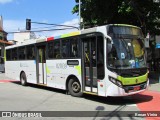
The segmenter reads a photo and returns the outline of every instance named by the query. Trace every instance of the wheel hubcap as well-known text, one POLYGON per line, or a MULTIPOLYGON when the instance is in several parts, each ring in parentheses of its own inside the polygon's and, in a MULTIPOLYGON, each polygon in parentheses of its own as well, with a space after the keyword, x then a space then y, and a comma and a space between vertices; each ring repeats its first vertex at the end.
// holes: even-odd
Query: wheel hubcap
POLYGON ((78 82, 74 82, 72 85, 72 88, 74 92, 79 92, 80 90, 80 86, 78 82))

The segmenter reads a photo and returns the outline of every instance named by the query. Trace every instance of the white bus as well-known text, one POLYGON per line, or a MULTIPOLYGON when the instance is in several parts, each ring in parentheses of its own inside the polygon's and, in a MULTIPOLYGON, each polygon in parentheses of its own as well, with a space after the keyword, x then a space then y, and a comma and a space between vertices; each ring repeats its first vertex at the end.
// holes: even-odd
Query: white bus
POLYGON ((51 37, 46 39, 40 39, 30 40, 20 45, 16 45, 10 46, 6 48, 6 65, 5 63, 6 76, 20 81, 22 85, 26 85, 27 83, 31 83, 65 90, 73 96, 80 96, 84 93, 92 94, 100 96, 125 96, 135 94, 143 91, 147 89, 149 84, 148 74, 148 70, 146 64, 144 46, 143 42, 144 40, 142 32, 140 28, 135 26, 120 24, 111 24, 109 25, 101 26, 83 30, 76 32, 55 37, 51 37))

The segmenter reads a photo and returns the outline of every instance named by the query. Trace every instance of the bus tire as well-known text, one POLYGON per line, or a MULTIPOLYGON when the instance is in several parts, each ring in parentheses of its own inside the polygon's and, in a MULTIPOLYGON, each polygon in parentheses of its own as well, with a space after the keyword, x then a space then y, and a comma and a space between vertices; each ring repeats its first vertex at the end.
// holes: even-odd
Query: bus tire
POLYGON ((71 78, 70 80, 69 78, 68 86, 68 90, 71 95, 75 97, 80 97, 84 94, 81 92, 81 86, 79 82, 76 78, 71 78))
POLYGON ((23 72, 22 71, 20 78, 21 85, 26 86, 27 85, 27 81, 26 74, 23 72))

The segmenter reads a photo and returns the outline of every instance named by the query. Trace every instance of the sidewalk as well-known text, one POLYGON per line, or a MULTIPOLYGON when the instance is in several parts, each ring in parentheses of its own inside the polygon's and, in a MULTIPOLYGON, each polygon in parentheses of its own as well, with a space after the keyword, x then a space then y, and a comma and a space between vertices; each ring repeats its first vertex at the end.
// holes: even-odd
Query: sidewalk
POLYGON ((149 90, 154 91, 160 92, 160 72, 150 71, 149 75, 149 79, 150 83, 149 90))

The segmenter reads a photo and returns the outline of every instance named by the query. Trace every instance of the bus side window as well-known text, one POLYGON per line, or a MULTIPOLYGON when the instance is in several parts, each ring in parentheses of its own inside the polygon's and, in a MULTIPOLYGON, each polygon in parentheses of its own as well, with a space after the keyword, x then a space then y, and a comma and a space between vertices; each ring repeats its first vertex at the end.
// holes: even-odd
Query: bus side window
POLYGON ((19 49, 18 47, 18 52, 19 60, 25 60, 25 47, 20 47, 19 49))
POLYGON ((48 45, 48 56, 49 58, 53 58, 54 56, 54 51, 53 53, 54 47, 53 41, 51 42, 49 42, 48 45))
POLYGON ((7 61, 11 60, 11 49, 7 50, 6 51, 6 55, 7 61))
POLYGON ((69 58, 71 56, 69 54, 70 42, 69 40, 62 40, 62 58, 69 58))
POLYGON ((60 40, 56 41, 54 41, 54 58, 58 59, 61 58, 60 53, 60 40))
POLYGON ((71 50, 70 57, 72 57, 77 58, 79 54, 79 53, 78 49, 79 51, 78 44, 78 39, 76 38, 77 39, 72 39, 71 42, 70 50, 71 48, 70 52, 71 50))
POLYGON ((17 54, 17 48, 13 48, 15 49, 12 49, 12 60, 17 60, 18 55, 17 54))
POLYGON ((27 46, 27 58, 28 60, 32 60, 35 59, 35 49, 34 45, 29 45, 31 46, 27 46))

